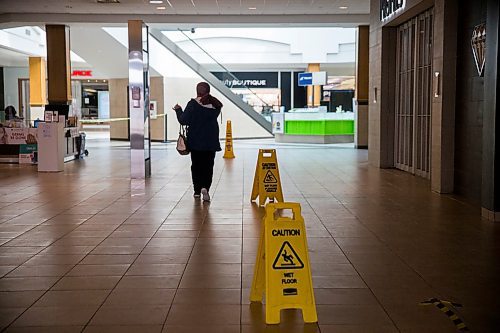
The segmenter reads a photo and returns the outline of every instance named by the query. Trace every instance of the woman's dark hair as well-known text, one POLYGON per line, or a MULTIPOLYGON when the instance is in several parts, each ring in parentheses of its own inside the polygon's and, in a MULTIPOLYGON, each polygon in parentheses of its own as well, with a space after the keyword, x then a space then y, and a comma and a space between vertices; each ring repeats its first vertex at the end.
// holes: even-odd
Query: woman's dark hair
POLYGON ((213 107, 217 109, 221 109, 223 105, 219 100, 211 95, 210 94, 210 86, 208 83, 204 82, 199 82, 196 87, 197 97, 200 97, 200 101, 202 105, 212 104, 213 107))
POLYGON ((7 120, 14 119, 16 116, 16 109, 11 105, 10 105, 6 107, 4 111, 5 111, 5 119, 7 120))

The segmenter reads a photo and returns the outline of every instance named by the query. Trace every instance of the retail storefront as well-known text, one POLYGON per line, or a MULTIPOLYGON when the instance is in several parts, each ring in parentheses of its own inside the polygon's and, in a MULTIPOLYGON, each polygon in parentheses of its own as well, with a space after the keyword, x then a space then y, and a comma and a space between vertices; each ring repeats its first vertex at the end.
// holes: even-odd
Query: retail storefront
POLYGON ((498 38, 499 2, 494 0, 480 0, 472 2, 449 0, 371 0, 370 38, 369 127, 369 159, 372 165, 384 168, 396 168, 429 179, 431 190, 441 193, 456 193, 464 196, 473 203, 480 204, 488 211, 498 211, 500 202, 495 202, 493 189, 499 187, 500 183, 495 175, 498 146, 495 142, 498 129, 496 124, 498 84, 498 38))
MULTIPOLYGON (((279 108, 281 104, 281 93, 279 81, 279 72, 211 72, 219 79, 234 93, 242 98, 247 103, 253 107, 258 112, 265 116, 273 112, 279 112, 279 108)), ((290 86, 284 88, 290 90, 290 86)))

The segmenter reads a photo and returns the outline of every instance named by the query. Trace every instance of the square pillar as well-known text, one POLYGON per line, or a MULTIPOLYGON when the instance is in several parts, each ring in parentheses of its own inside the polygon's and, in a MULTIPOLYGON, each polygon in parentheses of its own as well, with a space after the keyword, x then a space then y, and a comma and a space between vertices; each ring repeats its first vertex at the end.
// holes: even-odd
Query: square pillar
POLYGON ((481 201, 482 211, 482 216, 491 221, 500 222, 500 127, 499 74, 499 63, 500 63, 498 42, 499 44, 500 26, 499 22, 500 10, 500 6, 498 0, 488 0, 487 5, 486 48, 484 90, 483 127, 482 168, 482 197, 481 201))
POLYGON ((62 25, 46 25, 47 55, 48 90, 48 98, 49 104, 70 104, 72 100, 71 83, 70 39, 70 31, 68 26, 62 25))
POLYGON ((356 42, 356 78, 355 97, 353 103, 355 118, 355 135, 354 139, 356 148, 360 149, 364 149, 368 148, 368 101, 369 79, 369 26, 359 26, 358 28, 356 42))

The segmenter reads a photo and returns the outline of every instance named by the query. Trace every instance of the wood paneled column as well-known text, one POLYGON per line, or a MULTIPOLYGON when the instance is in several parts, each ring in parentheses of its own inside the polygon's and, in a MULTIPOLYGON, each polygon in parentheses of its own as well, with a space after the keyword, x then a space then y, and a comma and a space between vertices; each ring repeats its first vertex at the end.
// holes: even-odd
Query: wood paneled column
POLYGON ((48 92, 48 98, 49 104, 70 104, 72 99, 71 92, 71 73, 70 50, 70 31, 68 26, 62 25, 46 25, 47 55, 48 92))
POLYGON ((368 106, 369 84, 369 26, 359 26, 358 28, 356 42, 356 75, 355 98, 354 104, 355 120, 355 144, 356 148, 368 148, 368 106))

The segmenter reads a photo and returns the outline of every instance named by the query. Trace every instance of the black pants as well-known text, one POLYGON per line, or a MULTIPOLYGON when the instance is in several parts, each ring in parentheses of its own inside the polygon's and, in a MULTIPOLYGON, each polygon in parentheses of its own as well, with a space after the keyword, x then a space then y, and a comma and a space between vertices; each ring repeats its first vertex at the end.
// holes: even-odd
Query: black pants
POLYGON ((216 152, 212 151, 191 151, 190 154, 192 163, 191 168, 193 185, 195 193, 199 194, 202 188, 209 190, 212 182, 213 174, 214 161, 216 152))

